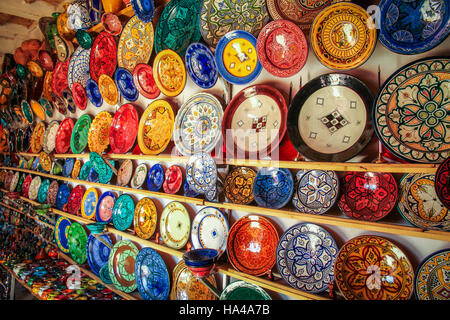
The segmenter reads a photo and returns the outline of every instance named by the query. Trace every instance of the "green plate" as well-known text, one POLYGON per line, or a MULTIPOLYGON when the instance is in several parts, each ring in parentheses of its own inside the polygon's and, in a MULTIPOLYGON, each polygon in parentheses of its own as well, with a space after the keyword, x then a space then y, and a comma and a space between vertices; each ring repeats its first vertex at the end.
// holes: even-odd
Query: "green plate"
POLYGON ((50 185, 50 181, 49 179, 45 179, 41 184, 38 193, 38 195, 37 199, 39 203, 45 203, 47 199, 47 197, 48 189, 50 185))
MULTIPOLYGON (((112 177, 113 173, 111 169, 102 158, 99 154, 95 152, 91 152, 90 155, 90 163, 91 161, 93 167, 97 173, 98 175, 99 182, 105 184, 109 183, 112 177)), ((110 163, 114 166, 115 162, 113 160, 109 160, 110 163)))
POLYGON ((20 178, 19 176, 18 184, 17 184, 15 192, 17 192, 21 193, 22 191, 22 186, 26 175, 25 173, 21 173, 20 178))
POLYGON ((82 167, 79 174, 79 179, 87 181, 90 169, 92 168, 91 162, 89 161, 87 161, 82 167))
POLYGON ((108 265, 109 274, 113 284, 121 291, 129 293, 137 289, 137 286, 135 278, 135 261, 139 251, 135 244, 127 240, 121 240, 116 243, 112 249, 109 256, 108 265))
POLYGON ((88 114, 84 114, 78 119, 73 128, 71 138, 70 145, 72 153, 76 154, 80 154, 86 147, 88 143, 88 135, 90 126, 92 121, 90 116, 88 114))
POLYGON ((28 124, 32 124, 34 119, 34 115, 29 103, 25 100, 23 100, 21 104, 21 106, 22 112, 28 124))
POLYGON ((133 221, 135 206, 133 198, 127 194, 123 194, 118 198, 114 204, 113 211, 112 216, 113 214, 113 223, 116 229, 123 231, 130 227, 133 221))
POLYGON ((258 286, 244 281, 238 280, 228 285, 222 292, 219 299, 222 300, 272 300, 268 293, 265 290, 258 286))
POLYGON ((71 255, 73 260, 78 264, 84 264, 87 260, 87 249, 86 251, 87 241, 88 237, 86 232, 81 224, 77 222, 73 222, 70 226, 68 232, 68 241, 69 251, 71 255))

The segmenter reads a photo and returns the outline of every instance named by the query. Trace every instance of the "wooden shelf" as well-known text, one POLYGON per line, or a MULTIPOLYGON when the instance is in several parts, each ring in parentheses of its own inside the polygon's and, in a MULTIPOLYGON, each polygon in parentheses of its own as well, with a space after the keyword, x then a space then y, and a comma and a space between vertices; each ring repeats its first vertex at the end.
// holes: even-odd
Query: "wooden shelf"
POLYGON ((51 225, 44 222, 40 220, 35 217, 31 216, 30 215, 25 213, 22 211, 8 205, 2 202, 0 202, 0 206, 1 205, 5 207, 20 213, 44 225, 49 228, 54 229, 54 226, 51 225))

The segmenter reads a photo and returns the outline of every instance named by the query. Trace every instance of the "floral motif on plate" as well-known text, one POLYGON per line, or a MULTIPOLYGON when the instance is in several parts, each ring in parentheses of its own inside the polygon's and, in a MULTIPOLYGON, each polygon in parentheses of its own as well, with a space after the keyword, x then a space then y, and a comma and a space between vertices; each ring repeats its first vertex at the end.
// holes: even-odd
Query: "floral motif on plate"
POLYGON ((417 269, 414 284, 414 292, 417 300, 449 300, 450 296, 450 283, 448 280, 448 275, 450 268, 450 249, 445 249, 434 253, 424 259, 417 269))
POLYGON ((239 204, 248 204, 252 202, 254 197, 253 194, 253 185, 256 175, 256 173, 253 169, 244 167, 237 167, 230 172, 227 176, 225 180, 225 194, 228 200, 234 203, 239 204))

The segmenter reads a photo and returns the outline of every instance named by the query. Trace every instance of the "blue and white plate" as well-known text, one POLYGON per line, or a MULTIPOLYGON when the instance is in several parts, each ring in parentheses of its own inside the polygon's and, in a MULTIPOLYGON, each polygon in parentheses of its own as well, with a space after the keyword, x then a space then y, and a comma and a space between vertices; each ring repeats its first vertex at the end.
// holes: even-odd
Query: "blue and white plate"
POLYGON ((170 280, 168 271, 164 261, 158 253, 153 248, 145 247, 139 251, 135 261, 135 277, 138 291, 144 300, 167 300, 170 292, 170 280))
POLYGON ((196 42, 191 44, 190 44, 186 51, 185 60, 188 73, 192 80, 200 87, 204 89, 208 89, 212 87, 216 84, 218 77, 218 72, 216 64, 214 55, 208 47, 201 43, 196 42))
POLYGON ((147 185, 147 186, 150 191, 154 191, 156 192, 160 190, 164 182, 165 176, 164 172, 164 168, 159 164, 154 164, 150 169, 148 174, 147 185))
POLYGON ((91 49, 85 49, 80 46, 73 53, 69 63, 68 70, 68 84, 71 91, 74 83, 80 83, 84 88, 87 82, 90 77, 90 70, 89 66, 90 62, 90 57, 91 49))
POLYGON ((153 18, 155 12, 155 8, 154 1, 152 0, 131 0, 131 3, 133 10, 138 18, 143 22, 145 23, 150 22, 153 18))
POLYGON ((59 188, 56 199, 56 208, 62 211, 66 211, 64 209, 65 206, 68 202, 71 191, 69 186, 66 184, 62 184, 59 188))
POLYGON ((65 161, 63 168, 62 173, 64 177, 70 177, 72 172, 75 161, 75 159, 73 158, 67 158, 65 161))
POLYGON ((123 231, 129 228, 133 222, 135 206, 133 198, 127 194, 122 194, 116 201, 113 208, 113 221, 114 227, 118 230, 123 231))
POLYGON ((293 226, 284 232, 279 241, 276 252, 276 261, 278 272, 291 287, 301 290, 313 293, 318 293, 327 290, 329 284, 333 283, 334 279, 334 263, 337 257, 338 249, 336 242, 329 232, 320 226, 310 223, 301 223, 293 226))
POLYGON ((69 253, 68 238, 67 239, 68 234, 68 230, 71 224, 70 220, 64 217, 60 216, 57 220, 56 222, 54 234, 56 243, 58 248, 64 253, 69 253))
MULTIPOLYGON (((103 266, 108 264, 109 255, 111 251, 111 249, 91 234, 90 234, 88 239, 86 248, 87 254, 87 260, 89 265, 92 272, 98 276, 100 276, 100 270, 103 266)), ((98 235, 106 242, 112 246, 112 241, 108 235, 98 235)))
POLYGON ((253 186, 253 190, 254 198, 258 205, 264 207, 278 209, 284 207, 289 201, 293 193, 294 185, 294 181, 291 173, 288 169, 282 168, 261 168, 256 175, 253 186))
MULTIPOLYGON (((96 210, 96 221, 99 222, 109 223, 112 219, 112 215, 111 214, 111 218, 105 221, 101 218, 100 213, 100 209, 102 206, 102 202, 105 198, 110 197, 114 200, 114 204, 117 198, 116 194, 110 191, 108 191, 103 193, 102 193, 98 200, 96 210)), ((113 211, 113 207, 109 208, 107 209, 113 211)))
POLYGON ((118 67, 115 72, 114 78, 116 85, 119 91, 124 98, 129 101, 136 101, 139 96, 139 92, 137 88, 134 83, 133 77, 130 71, 124 68, 118 67))
POLYGON ((100 92, 97 82, 96 82, 92 79, 88 79, 88 80, 86 84, 86 91, 88 98, 93 105, 97 107, 101 107, 103 103, 103 98, 100 92))
POLYGON ((200 153, 190 157, 187 163, 186 168, 186 180, 192 190, 200 194, 204 194, 216 185, 217 179, 217 168, 216 164, 214 160, 209 154, 205 153, 200 153))

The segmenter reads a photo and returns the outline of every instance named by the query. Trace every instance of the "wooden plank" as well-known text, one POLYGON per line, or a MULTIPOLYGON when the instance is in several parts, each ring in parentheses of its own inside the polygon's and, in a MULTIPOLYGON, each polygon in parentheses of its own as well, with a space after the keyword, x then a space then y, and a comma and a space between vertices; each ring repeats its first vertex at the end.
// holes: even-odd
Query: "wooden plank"
POLYGON ((57 7, 41 1, 32 3, 26 3, 22 1, 12 0, 0 0, 0 12, 32 20, 38 21, 41 17, 46 16, 51 16, 52 13, 56 11, 57 7))

